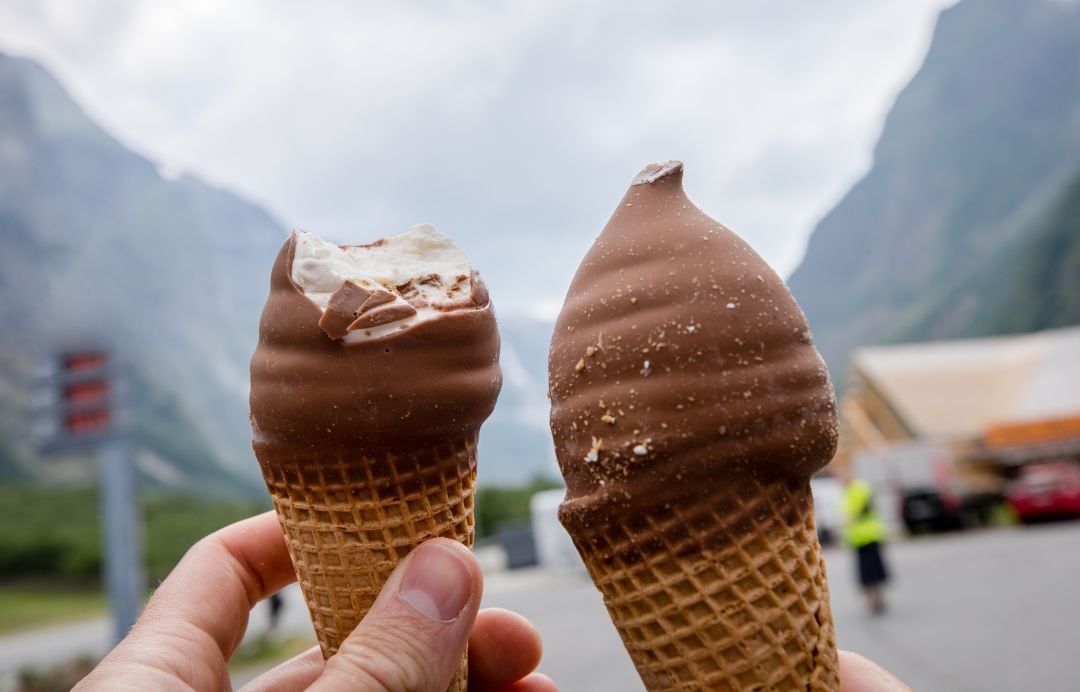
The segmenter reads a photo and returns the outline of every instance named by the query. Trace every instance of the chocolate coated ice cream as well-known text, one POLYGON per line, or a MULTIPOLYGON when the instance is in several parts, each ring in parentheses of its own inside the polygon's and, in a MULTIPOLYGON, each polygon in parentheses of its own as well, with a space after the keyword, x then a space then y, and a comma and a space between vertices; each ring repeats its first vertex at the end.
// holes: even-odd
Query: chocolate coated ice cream
POLYGON ((741 238, 697 208, 683 192, 681 162, 650 165, 638 175, 579 268, 555 328, 549 359, 552 427, 559 463, 569 489, 559 517, 571 529, 614 513, 660 515, 674 504, 706 503, 717 488, 731 489, 743 482, 801 484, 831 459, 837 440, 835 400, 826 367, 813 346, 807 320, 780 278, 741 238))
MULTIPOLYGON (((414 448, 477 430, 493 409, 502 381, 498 363, 499 342, 494 311, 480 276, 467 270, 453 276, 417 275, 396 286, 390 281, 344 281, 319 275, 307 292, 295 279, 304 276, 305 267, 293 267, 298 247, 306 241, 304 234, 292 233, 272 268, 270 294, 260 321, 260 341, 251 362, 251 418, 255 451, 264 465, 273 456, 289 456, 283 445, 305 450, 326 449, 369 450, 380 453, 397 448, 414 448), (335 285, 320 287, 317 282, 331 280, 335 285)), ((417 227, 420 232, 442 236, 430 227, 417 227)), ((382 241, 364 247, 379 252, 382 241)))

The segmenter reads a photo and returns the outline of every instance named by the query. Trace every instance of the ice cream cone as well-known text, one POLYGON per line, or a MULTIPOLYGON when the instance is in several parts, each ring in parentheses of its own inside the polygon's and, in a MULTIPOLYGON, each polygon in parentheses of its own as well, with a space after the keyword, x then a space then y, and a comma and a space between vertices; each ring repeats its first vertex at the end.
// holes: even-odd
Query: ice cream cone
MULTIPOLYGON (((287 545, 325 658, 333 655, 370 608, 391 572, 408 552, 427 539, 444 536, 471 546, 474 533, 473 503, 479 427, 492 411, 501 383, 494 311, 482 280, 451 241, 429 226, 417 226, 406 233, 363 246, 334 246, 310 234, 294 233, 282 249, 271 272, 271 288, 260 326, 260 343, 251 361, 251 416, 254 451, 284 531, 287 545)), ((449 689, 465 691, 468 683, 465 657, 449 689)))
POLYGON ((682 164, 674 161, 647 167, 637 177, 580 266, 556 325, 549 358, 552 434, 568 492, 558 514, 573 539, 648 690, 839 690, 837 655, 824 569, 815 530, 808 479, 831 459, 837 440, 835 401, 825 365, 814 349, 806 319, 782 281, 747 243, 692 204, 682 188, 682 164))
POLYGON ((624 513, 612 513, 606 520, 575 522, 572 509, 562 515, 572 525, 571 535, 605 601, 608 611, 647 689, 652 690, 836 690, 839 686, 837 654, 825 572, 815 529, 808 485, 757 484, 716 493, 714 503, 693 507, 673 507, 650 516, 631 518, 624 513))
MULTIPOLYGON (((457 540, 471 547, 474 535, 473 497, 476 474, 476 436, 443 445, 385 453, 377 457, 341 450, 331 455, 318 451, 261 446, 258 451, 264 478, 273 500, 323 654, 331 657, 367 612, 391 572, 406 554, 426 539, 441 537, 457 540)), ((467 686, 467 668, 465 659, 450 689, 464 691, 467 686)))

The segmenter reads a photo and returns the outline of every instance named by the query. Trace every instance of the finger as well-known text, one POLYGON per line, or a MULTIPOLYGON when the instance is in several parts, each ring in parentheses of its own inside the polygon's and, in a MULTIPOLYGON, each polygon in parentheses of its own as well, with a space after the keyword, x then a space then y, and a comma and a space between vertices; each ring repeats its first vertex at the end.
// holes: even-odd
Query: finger
POLYGON ((255 604, 296 579, 278 519, 272 511, 227 526, 196 543, 157 590, 148 604, 139 624, 144 630, 168 631, 191 626, 209 635, 226 658, 232 654, 245 632, 249 613, 255 604))
POLYGON ((911 688, 880 666, 861 655, 849 651, 839 650, 839 664, 842 692, 911 692, 911 688))
POLYGON ((485 690, 500 689, 525 677, 537 667, 542 655, 542 646, 539 633, 529 621, 516 613, 504 609, 491 608, 480 611, 469 639, 469 687, 474 690, 485 690))
POLYGON ((498 688, 499 692, 558 692, 558 687, 548 676, 538 673, 533 673, 509 685, 498 688))
POLYGON ((199 689, 218 686, 227 660, 239 643, 246 628, 250 609, 259 601, 296 579, 280 527, 272 511, 227 526, 195 544, 157 590, 133 629, 83 683, 86 689, 94 689, 96 682, 122 679, 130 673, 145 678, 153 673, 171 676, 199 689))
POLYGON ((325 668, 325 662, 320 647, 316 646, 304 652, 260 675, 241 688, 241 692, 288 692, 304 690, 316 680, 325 668))
POLYGON ((317 690, 341 690, 372 689, 396 691, 413 690, 445 691, 461 661, 477 612, 482 590, 482 575, 476 559, 464 545, 447 539, 431 539, 413 550, 393 572, 366 616, 328 661, 324 673, 310 689, 317 690))

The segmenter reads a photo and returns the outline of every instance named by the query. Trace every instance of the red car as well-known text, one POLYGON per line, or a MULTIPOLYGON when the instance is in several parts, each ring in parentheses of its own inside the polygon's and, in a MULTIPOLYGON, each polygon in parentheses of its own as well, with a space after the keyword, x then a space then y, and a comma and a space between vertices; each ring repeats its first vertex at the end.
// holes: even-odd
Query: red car
POLYGON ((1010 505, 1020 520, 1025 522, 1049 517, 1080 517, 1080 465, 1069 461, 1054 461, 1031 464, 1022 468, 1019 478, 1008 487, 1007 496, 1010 505))

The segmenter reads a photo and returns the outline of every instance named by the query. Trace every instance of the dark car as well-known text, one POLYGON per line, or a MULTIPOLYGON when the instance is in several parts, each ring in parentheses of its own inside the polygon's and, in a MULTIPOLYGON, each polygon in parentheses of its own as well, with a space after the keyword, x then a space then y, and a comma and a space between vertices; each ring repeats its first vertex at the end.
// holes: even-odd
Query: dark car
POLYGON ((946 495, 933 488, 916 488, 905 491, 902 504, 902 518, 907 531, 911 534, 956 530, 963 528, 964 524, 962 516, 960 500, 951 495, 946 495))
POLYGON ((1054 518, 1080 517, 1080 464, 1063 460, 1029 464, 1021 469, 1019 477, 1007 487, 1007 500, 1021 522, 1026 522, 1054 518))
POLYGON ((996 512, 1002 506, 1004 499, 1000 493, 988 492, 971 492, 964 494, 950 490, 943 490, 932 487, 911 488, 904 492, 902 506, 902 518, 908 533, 914 535, 923 533, 949 531, 991 525, 996 512))

